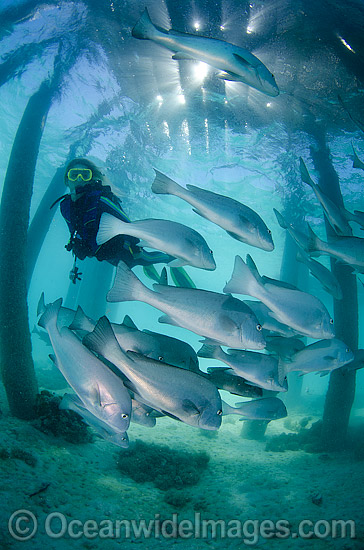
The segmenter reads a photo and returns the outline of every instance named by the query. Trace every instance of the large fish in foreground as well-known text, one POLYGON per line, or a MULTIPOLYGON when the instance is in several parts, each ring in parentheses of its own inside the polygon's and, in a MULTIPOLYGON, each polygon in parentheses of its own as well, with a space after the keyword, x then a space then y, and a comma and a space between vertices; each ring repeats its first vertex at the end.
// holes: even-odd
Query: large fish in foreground
POLYGON ((132 36, 139 39, 150 40, 174 52, 173 59, 178 60, 198 60, 204 62, 221 71, 218 76, 222 79, 241 82, 273 98, 280 94, 274 76, 260 60, 246 49, 221 40, 164 29, 155 26, 152 22, 146 8, 141 17, 132 30, 132 36))
POLYGON ((194 212, 207 219, 224 229, 230 236, 237 240, 258 248, 271 252, 274 248, 271 232, 267 227, 259 215, 252 209, 234 199, 188 184, 184 188, 167 176, 156 170, 155 169, 156 176, 152 186, 152 191, 157 194, 167 194, 176 196, 191 204, 194 212))
POLYGON ((224 292, 250 295, 261 301, 272 311, 272 315, 281 322, 290 326, 296 330, 301 334, 317 339, 329 339, 335 337, 333 322, 326 308, 318 298, 307 293, 278 286, 269 284, 264 285, 257 280, 240 256, 236 256, 235 261, 234 270, 231 279, 224 288, 224 292))
POLYGON ((127 234, 141 239, 140 246, 150 247, 161 251, 176 257, 169 265, 178 266, 189 265, 208 270, 214 270, 216 267, 212 251, 208 246, 204 238, 196 231, 182 224, 168 220, 156 219, 148 219, 135 221, 130 223, 124 222, 107 213, 103 213, 100 220, 99 229, 96 238, 97 245, 101 245, 119 234, 127 234))
POLYGON ((138 354, 126 355, 121 349, 115 337, 107 317, 101 317, 93 332, 84 337, 83 342, 91 349, 115 365, 129 380, 144 403, 187 424, 209 430, 217 430, 221 424, 222 407, 220 395, 216 387, 204 377, 196 373, 146 358, 138 354))
POLYGON ((262 328, 254 314, 248 306, 238 299, 218 293, 204 290, 189 288, 181 288, 154 284, 155 292, 146 287, 127 266, 121 260, 118 265, 114 283, 107 296, 107 301, 111 302, 130 301, 141 301, 151 305, 165 313, 158 321, 186 328, 191 331, 215 342, 234 348, 262 349, 266 346, 262 333, 262 328))
POLYGON ((48 306, 38 322, 41 327, 46 329, 50 338, 56 359, 56 364, 70 385, 80 398, 87 409, 91 410, 96 417, 120 432, 124 432, 129 428, 132 405, 130 396, 121 379, 115 374, 103 363, 93 355, 66 326, 58 330, 57 323, 57 317, 62 302, 62 298, 48 306))

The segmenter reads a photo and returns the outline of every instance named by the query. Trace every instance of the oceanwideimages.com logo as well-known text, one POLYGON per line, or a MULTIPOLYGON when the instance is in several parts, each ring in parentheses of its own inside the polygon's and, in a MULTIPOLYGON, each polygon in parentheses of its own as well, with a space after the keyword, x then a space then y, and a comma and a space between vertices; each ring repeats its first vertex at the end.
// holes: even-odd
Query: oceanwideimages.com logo
POLYGON ((18 541, 27 541, 42 533, 52 539, 68 538, 73 539, 152 539, 239 539, 246 545, 254 545, 261 539, 279 538, 284 539, 292 538, 313 539, 334 539, 355 538, 355 521, 342 519, 326 520, 322 519, 314 522, 308 519, 301 520, 295 531, 289 521, 285 519, 274 521, 267 519, 262 520, 250 519, 243 521, 237 519, 223 520, 202 518, 200 513, 195 512, 193 520, 179 518, 179 514, 175 513, 170 519, 161 519, 160 514, 155 514, 153 519, 129 520, 125 519, 117 520, 104 519, 99 521, 92 519, 70 519, 60 512, 51 512, 40 521, 32 511, 24 509, 14 511, 8 521, 8 529, 12 538, 18 541))

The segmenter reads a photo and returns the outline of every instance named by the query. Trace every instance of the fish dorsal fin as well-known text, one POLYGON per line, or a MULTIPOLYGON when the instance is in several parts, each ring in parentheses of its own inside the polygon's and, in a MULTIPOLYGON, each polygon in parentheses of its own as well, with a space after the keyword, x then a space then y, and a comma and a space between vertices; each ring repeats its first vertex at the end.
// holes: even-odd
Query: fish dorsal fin
POLYGON ((177 53, 172 56, 172 59, 177 60, 195 60, 196 58, 186 53, 182 52, 175 52, 177 53))
POLYGON ((125 316, 122 323, 123 326, 137 330, 139 329, 137 327, 131 318, 130 316, 126 315, 125 316))

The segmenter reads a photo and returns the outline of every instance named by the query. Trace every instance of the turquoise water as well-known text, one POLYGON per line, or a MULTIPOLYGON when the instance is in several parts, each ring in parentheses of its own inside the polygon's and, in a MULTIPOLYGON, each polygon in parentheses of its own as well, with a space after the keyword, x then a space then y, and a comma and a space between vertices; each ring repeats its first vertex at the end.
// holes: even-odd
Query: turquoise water
MULTIPOLYGON (((134 39, 130 32, 147 4, 136 1, 17 2, 3 2, 0 11, 0 165, 2 187, 17 129, 28 100, 58 70, 59 78, 45 123, 36 166, 30 213, 31 220, 56 170, 66 162, 71 147, 76 146, 75 155, 88 157, 103 170, 130 219, 161 218, 182 223, 200 232, 213 250, 217 268, 214 272, 186 268, 198 288, 220 292, 232 274, 235 256, 251 254, 262 276, 285 277, 322 300, 332 316, 334 312, 333 299, 292 255, 287 272, 281 271, 286 233, 278 224, 272 208, 282 211, 297 224, 308 220, 320 238, 327 239, 322 210, 312 190, 300 180, 299 160, 302 156, 315 183, 322 176, 315 166, 312 153, 323 142, 328 149, 347 211, 364 210, 363 170, 353 168, 353 147, 364 161, 362 93, 364 77, 362 64, 364 7, 361 2, 314 6, 309 2, 185 2, 147 2, 152 21, 158 26, 225 40, 251 50, 274 74, 281 95, 272 98, 242 83, 219 80, 214 69, 196 61, 172 61, 171 52, 151 42, 134 39), (224 230, 194 213, 190 205, 178 198, 151 193, 155 168, 184 186, 189 183, 238 200, 258 212, 272 232, 275 249, 270 253, 231 239, 224 230)), ((190 502, 180 509, 186 518, 201 510, 209 518, 287 518, 294 523, 305 517, 315 518, 349 517, 357 521, 357 539, 329 540, 330 548, 363 549, 360 483, 364 464, 344 446, 337 453, 315 455, 304 451, 267 452, 264 445, 274 436, 297 431, 297 423, 308 418, 308 426, 322 417, 329 378, 310 374, 301 379, 295 374, 289 376, 290 391, 281 397, 288 409, 288 419, 270 422, 264 441, 249 441, 240 436, 241 424, 235 416, 226 417, 216 439, 208 439, 195 428, 167 419, 151 430, 134 425, 130 431, 131 443, 138 439, 211 455, 205 479, 189 492, 190 502), (313 504, 311 493, 322 493, 323 503, 313 504), (207 500, 201 508, 197 497, 203 494, 207 500), (331 481, 345 477, 344 487, 331 481)), ((33 510, 38 517, 55 509, 73 518, 119 518, 118 495, 125 499, 125 517, 139 519, 158 512, 168 519, 177 508, 166 504, 156 488, 119 477, 114 460, 118 448, 104 442, 75 445, 56 437, 47 436, 10 415, 2 387, 0 420, 5 447, 11 449, 17 440, 39 459, 33 467, 9 458, 3 461, 4 519, 18 508, 33 510), (44 495, 25 500, 43 480, 52 484, 44 495)), ((78 262, 84 278, 74 289, 67 277, 74 260, 64 247, 70 235, 57 206, 37 261, 28 294, 30 331, 37 321, 37 302, 42 291, 48 303, 68 295, 70 287, 75 298, 69 307, 91 309, 98 286, 92 285, 96 260, 78 262)), ((198 351, 201 337, 182 328, 158 323, 159 310, 139 302, 112 304, 105 302, 105 314, 115 323, 130 315, 139 328, 157 331, 185 340, 198 351)), ((62 396, 68 385, 48 358, 50 350, 33 334, 33 358, 40 387, 62 396)), ((40 548, 47 544, 51 548, 115 548, 117 541, 96 539, 98 544, 68 537, 50 541, 43 532, 21 547, 40 548)), ((321 548, 328 540, 265 540, 262 536, 255 543, 270 548, 321 548)), ((361 426, 363 413, 364 377, 359 369, 350 426, 361 426)), ((362 319, 363 275, 357 277, 359 313, 359 348, 363 347, 362 319)), ((241 541, 222 538, 208 542, 217 548, 238 548, 241 541)), ((19 543, 4 529, 3 548, 17 548, 19 543)), ((172 544, 171 540, 141 540, 146 547, 172 544)), ((202 370, 219 362, 201 359, 202 370)), ((134 272, 149 286, 140 266, 134 272)), ((360 226, 352 224, 354 235, 362 237, 360 226)), ((206 542, 195 539, 196 548, 205 548, 206 542)), ((223 393, 230 404, 241 400, 223 393)), ((329 268, 327 255, 318 259, 329 268)), ((59 187, 59 196, 67 189, 59 187)))

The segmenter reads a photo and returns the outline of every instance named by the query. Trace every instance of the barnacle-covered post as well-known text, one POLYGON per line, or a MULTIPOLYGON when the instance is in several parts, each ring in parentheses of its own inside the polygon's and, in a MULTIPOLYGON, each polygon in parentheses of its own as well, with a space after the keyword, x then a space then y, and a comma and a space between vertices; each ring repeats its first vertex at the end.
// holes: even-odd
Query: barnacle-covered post
POLYGON ((34 407, 37 391, 37 384, 32 357, 31 342, 28 318, 27 289, 27 235, 35 169, 42 134, 54 91, 50 83, 46 80, 29 100, 16 133, 5 178, 0 208, 0 346, 2 378, 12 414, 24 419, 31 418, 34 414, 34 407))

